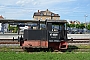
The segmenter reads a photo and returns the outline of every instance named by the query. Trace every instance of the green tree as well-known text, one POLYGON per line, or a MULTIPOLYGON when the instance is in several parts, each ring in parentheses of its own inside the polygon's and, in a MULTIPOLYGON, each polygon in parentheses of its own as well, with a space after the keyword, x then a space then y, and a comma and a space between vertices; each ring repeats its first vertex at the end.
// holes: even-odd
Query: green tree
POLYGON ((76 24, 76 28, 80 28, 80 24, 76 24))
POLYGON ((70 24, 70 27, 75 27, 75 24, 70 24))
POLYGON ((81 23, 80 26, 81 29, 85 28, 85 27, 84 23, 81 23))
POLYGON ((18 29, 17 25, 16 27, 12 26, 11 27, 9 23, 8 29, 9 31, 13 31, 13 33, 16 33, 18 29))
POLYGON ((65 24, 68 26, 66 27, 70 27, 70 24, 69 23, 65 24))
POLYGON ((89 30, 90 30, 90 23, 89 26, 88 24, 86 28, 89 30))

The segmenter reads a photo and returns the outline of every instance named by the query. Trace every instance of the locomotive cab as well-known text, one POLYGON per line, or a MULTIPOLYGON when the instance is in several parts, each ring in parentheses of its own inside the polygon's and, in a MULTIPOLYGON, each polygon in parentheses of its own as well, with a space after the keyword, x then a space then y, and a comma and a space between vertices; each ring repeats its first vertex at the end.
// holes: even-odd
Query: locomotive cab
POLYGON ((54 50, 68 49, 67 48, 68 46, 66 40, 67 42, 67 30, 66 25, 67 21, 65 20, 50 20, 40 21, 40 20, 37 22, 36 29, 33 29, 33 27, 30 29, 24 30, 23 39, 24 40, 20 40, 20 44, 22 47, 29 48, 33 48, 31 49, 36 48, 50 48, 54 50), (44 23, 44 29, 40 26, 42 22, 43 25, 44 23))
POLYGON ((48 35, 48 45, 50 48, 54 48, 52 49, 54 50, 67 49, 67 41, 66 43, 67 39, 67 33, 66 28, 67 30, 66 25, 66 21, 62 20, 55 20, 53 21, 51 20, 46 22, 48 23, 45 25, 47 25, 48 35))

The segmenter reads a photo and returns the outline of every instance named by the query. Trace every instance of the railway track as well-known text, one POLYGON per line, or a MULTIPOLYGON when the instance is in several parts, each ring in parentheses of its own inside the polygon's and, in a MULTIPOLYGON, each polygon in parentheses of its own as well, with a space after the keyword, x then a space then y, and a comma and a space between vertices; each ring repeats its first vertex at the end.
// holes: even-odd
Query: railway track
POLYGON ((74 40, 69 40, 68 43, 68 45, 78 45, 85 44, 83 45, 88 44, 89 46, 90 42, 90 39, 72 39, 74 40))
MULTIPOLYGON (((3 50, 4 52, 11 51, 19 52, 23 52, 25 51, 21 48, 20 47, 18 40, 8 39, 0 39, 0 49, 1 53, 3 50), (4 48, 3 49, 3 47, 4 47, 4 48), (8 48, 9 47, 11 48, 8 48)), ((87 44, 87 43, 90 44, 90 39, 72 39, 74 40, 70 40, 68 41, 69 45, 73 45, 82 44, 82 43, 87 44)), ((86 49, 84 48, 80 49, 82 48, 78 49, 71 48, 67 51, 72 51, 79 52, 77 51, 86 52, 90 51, 90 49, 86 49)))
POLYGON ((0 39, 0 44, 19 44, 18 39, 0 39))
POLYGON ((89 40, 79 41, 81 40, 77 40, 73 41, 68 41, 68 43, 90 43, 90 41, 89 40))
MULTIPOLYGON (((0 39, 0 44, 19 44, 19 43, 18 39, 0 39)), ((66 42, 71 43, 90 43, 90 39, 71 39, 73 40, 70 39, 66 42)))
POLYGON ((18 41, 18 39, 0 39, 0 41, 18 41))

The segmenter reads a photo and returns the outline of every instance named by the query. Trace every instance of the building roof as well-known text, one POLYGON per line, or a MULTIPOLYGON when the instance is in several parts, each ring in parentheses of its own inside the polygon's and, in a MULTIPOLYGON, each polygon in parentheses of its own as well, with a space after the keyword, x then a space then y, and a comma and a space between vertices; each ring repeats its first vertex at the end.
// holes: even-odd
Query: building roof
POLYGON ((47 9, 46 11, 39 11, 39 9, 37 13, 36 11, 33 16, 42 16, 40 15, 45 16, 51 16, 56 17, 60 17, 59 14, 56 14, 52 12, 47 9), (44 15, 45 12, 50 13, 50 15, 46 14, 48 15, 44 15))
POLYGON ((4 19, 2 15, 1 14, 0 19, 4 19))
POLYGON ((69 21, 69 24, 80 24, 80 22, 78 21, 69 21))
MULTIPOLYGON (((0 23, 3 23, 1 22, 6 23, 38 23, 39 20, 22 20, 10 19, 0 19, 0 23)), ((68 21, 64 20, 48 20, 47 21, 48 22, 61 22, 66 23, 68 21)), ((45 20, 40 20, 40 23, 45 23, 46 21, 47 20, 45 20)))

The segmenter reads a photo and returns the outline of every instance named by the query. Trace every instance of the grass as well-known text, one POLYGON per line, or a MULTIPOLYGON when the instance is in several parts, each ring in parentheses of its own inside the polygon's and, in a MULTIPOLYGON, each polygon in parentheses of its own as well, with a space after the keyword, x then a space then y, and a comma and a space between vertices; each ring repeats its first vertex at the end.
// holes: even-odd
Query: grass
POLYGON ((68 48, 80 49, 90 49, 90 44, 83 44, 79 45, 69 45, 68 48))
POLYGON ((90 49, 90 44, 88 45, 78 45, 77 47, 79 48, 90 49))
MULTIPOLYGON (((71 52, 66 52, 62 53, 56 52, 42 52, 44 51, 40 52, 16 52, 11 50, 11 48, 20 48, 18 47, 4 47, 0 48, 0 50, 3 52, 0 52, 0 60, 90 60, 90 51, 89 53, 90 50, 87 52, 82 53, 84 52, 79 52, 78 50, 78 53, 73 51, 71 52), (6 51, 8 52, 5 52, 6 51)), ((77 48, 75 49, 80 48, 86 48, 87 49, 88 48, 89 50, 90 46, 90 45, 80 45, 76 46, 69 46, 69 48, 77 48)))
POLYGON ((54 52, 56 53, 50 52, 35 52, 31 53, 23 52, 0 52, 0 60, 90 60, 90 52, 84 53, 80 53, 68 52, 62 53, 54 52))

